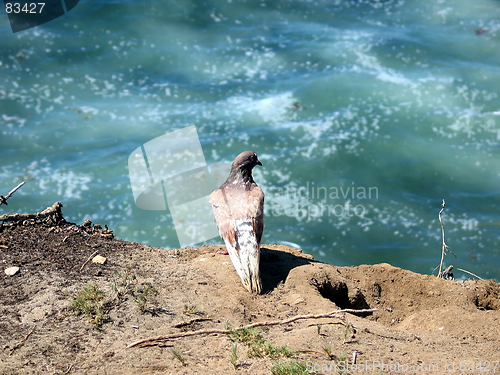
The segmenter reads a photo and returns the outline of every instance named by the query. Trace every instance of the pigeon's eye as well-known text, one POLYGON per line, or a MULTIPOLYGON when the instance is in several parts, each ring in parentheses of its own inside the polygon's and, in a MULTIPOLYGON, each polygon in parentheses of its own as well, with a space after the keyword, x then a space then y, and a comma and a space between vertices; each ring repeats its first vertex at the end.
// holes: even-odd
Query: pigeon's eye
POLYGON ((249 158, 250 161, 254 161, 254 157, 252 154, 249 158))

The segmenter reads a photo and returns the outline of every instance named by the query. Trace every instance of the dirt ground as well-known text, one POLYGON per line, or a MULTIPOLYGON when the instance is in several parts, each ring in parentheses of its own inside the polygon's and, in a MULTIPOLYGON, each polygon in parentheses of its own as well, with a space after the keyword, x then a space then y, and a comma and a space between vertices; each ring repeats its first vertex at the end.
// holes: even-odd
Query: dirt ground
POLYGON ((261 268, 264 290, 263 295, 251 295, 243 288, 228 256, 216 254, 224 246, 206 246, 176 250, 167 250, 111 238, 100 227, 63 222, 56 224, 32 223, 0 226, 0 374, 269 374, 276 361, 289 362, 295 360, 305 364, 310 373, 322 374, 359 373, 389 374, 500 373, 500 285, 494 281, 449 281, 415 273, 385 264, 338 267, 316 261, 301 251, 278 245, 262 245, 261 268), (258 327, 262 338, 278 347, 286 346, 296 352, 289 358, 275 358, 271 355, 252 356, 250 344, 233 340, 226 334, 200 334, 168 340, 158 340, 150 346, 127 348, 132 343, 147 338, 199 330, 237 328, 253 323, 283 321, 299 315, 328 313, 340 309, 379 309, 374 313, 356 314, 343 313, 327 318, 297 320, 292 323, 258 327), (103 291, 102 324, 91 323, 91 317, 73 311, 70 306, 78 292, 91 283, 103 291), (103 265, 86 260, 98 254, 108 259, 103 265), (15 275, 9 276, 3 270, 13 266, 21 268, 15 275), (341 368, 343 358, 348 362, 349 368, 341 368))

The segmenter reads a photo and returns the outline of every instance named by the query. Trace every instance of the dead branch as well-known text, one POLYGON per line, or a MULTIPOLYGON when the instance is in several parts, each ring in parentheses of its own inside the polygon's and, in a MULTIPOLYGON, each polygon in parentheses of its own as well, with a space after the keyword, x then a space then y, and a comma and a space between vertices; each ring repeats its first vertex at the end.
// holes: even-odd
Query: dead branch
POLYGON ((165 336, 159 336, 141 340, 133 343, 127 346, 127 348, 131 348, 136 347, 140 348, 148 346, 158 345, 159 342, 166 341, 178 338, 193 336, 198 335, 221 334, 228 334, 232 332, 230 330, 222 329, 205 329, 201 330, 181 333, 172 334, 165 336))
POLYGON ((312 350, 298 350, 295 352, 302 353, 310 353, 322 355, 325 355, 330 358, 330 357, 327 353, 323 352, 316 351, 312 350))
MULTIPOLYGON (((378 309, 363 309, 359 310, 351 309, 345 309, 341 310, 337 310, 323 314, 316 314, 300 315, 284 320, 259 322, 250 324, 238 329, 246 329, 264 326, 270 326, 288 324, 298 320, 309 319, 330 318, 337 314, 345 313, 360 314, 372 313, 378 311, 378 309)), ((223 329, 204 329, 195 331, 181 333, 177 333, 164 336, 159 336, 141 340, 128 345, 127 348, 131 348, 136 347, 140 348, 145 346, 156 345, 160 342, 179 338, 199 335, 220 334, 230 334, 233 330, 223 329)))
POLYGON ((456 258, 455 254, 449 250, 449 246, 445 243, 445 234, 444 227, 441 215, 444 210, 445 206, 445 200, 443 199, 442 203, 442 207, 438 215, 442 230, 442 253, 441 260, 439 266, 439 268, 438 277, 443 278, 442 267, 443 267, 444 257, 446 255, 446 251, 452 253, 455 257, 456 258))
POLYGON ((378 309, 362 309, 358 310, 354 309, 345 309, 341 310, 335 310, 331 312, 322 314, 315 314, 299 315, 286 320, 277 321, 269 322, 259 322, 248 325, 241 328, 252 328, 262 326, 269 326, 287 324, 291 323, 298 320, 308 319, 312 319, 327 318, 332 317, 337 314, 344 313, 359 314, 363 314, 370 313, 378 311, 378 309))
POLYGON ((58 201, 51 206, 40 212, 29 214, 21 214, 17 213, 7 214, 0 215, 0 221, 5 222, 16 222, 30 220, 40 221, 38 220, 54 217, 56 221, 63 220, 61 209, 63 207, 62 203, 58 201))
POLYGON ((90 255, 88 259, 84 262, 80 269, 80 273, 82 271, 85 266, 98 252, 99 251, 95 251, 92 255, 90 255))
POLYGON ((463 269, 457 268, 457 270, 464 272, 473 276, 481 280, 485 280, 484 279, 473 273, 463 269))
POLYGON ((442 268, 445 254, 446 250, 448 247, 445 242, 445 237, 444 226, 442 220, 441 215, 444 210, 445 206, 445 201, 443 198, 442 207, 438 215, 442 230, 442 253, 441 260, 439 268, 438 276, 441 277, 442 273, 442 268))
POLYGON ((447 280, 455 280, 454 277, 453 273, 451 272, 455 266, 451 265, 444 269, 440 275, 437 275, 440 277, 447 280))
POLYGON ((196 322, 203 321, 209 321, 214 320, 211 318, 194 318, 186 322, 182 322, 174 325, 171 325, 172 328, 179 328, 190 325, 196 322))
POLYGON ((23 339, 12 348, 9 354, 9 356, 11 356, 15 350, 22 346, 33 332, 36 327, 37 326, 33 326, 32 328, 23 339))
POLYGON ((13 189, 4 197, 5 196, 0 195, 0 205, 3 204, 8 205, 7 200, 21 187, 25 184, 25 181, 24 181, 19 184, 13 189))

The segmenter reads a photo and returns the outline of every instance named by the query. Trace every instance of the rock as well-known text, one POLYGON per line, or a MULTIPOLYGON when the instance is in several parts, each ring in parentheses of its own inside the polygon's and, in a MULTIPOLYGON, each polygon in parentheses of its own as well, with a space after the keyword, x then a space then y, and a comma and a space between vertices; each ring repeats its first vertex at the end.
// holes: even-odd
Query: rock
POLYGON ((107 260, 108 259, 104 257, 99 255, 96 255, 92 260, 93 264, 94 263, 104 264, 107 260))
POLYGON ((19 267, 13 266, 15 267, 10 267, 6 269, 4 270, 6 271, 4 271, 6 275, 11 276, 15 275, 20 269, 19 267))

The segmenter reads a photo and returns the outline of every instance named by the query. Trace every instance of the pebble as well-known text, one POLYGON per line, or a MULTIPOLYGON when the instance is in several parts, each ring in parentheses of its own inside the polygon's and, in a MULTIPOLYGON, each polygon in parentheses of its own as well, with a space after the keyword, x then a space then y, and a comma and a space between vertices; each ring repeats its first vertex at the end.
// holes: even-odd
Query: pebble
POLYGON ((98 255, 96 256, 92 259, 93 264, 94 263, 104 264, 107 260, 105 257, 98 255))
POLYGON ((20 269, 19 267, 13 266, 15 267, 10 267, 6 269, 4 270, 6 271, 4 271, 6 275, 11 276, 15 275, 20 269))

